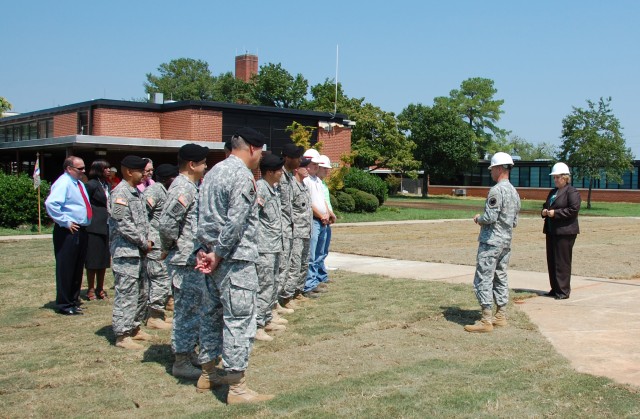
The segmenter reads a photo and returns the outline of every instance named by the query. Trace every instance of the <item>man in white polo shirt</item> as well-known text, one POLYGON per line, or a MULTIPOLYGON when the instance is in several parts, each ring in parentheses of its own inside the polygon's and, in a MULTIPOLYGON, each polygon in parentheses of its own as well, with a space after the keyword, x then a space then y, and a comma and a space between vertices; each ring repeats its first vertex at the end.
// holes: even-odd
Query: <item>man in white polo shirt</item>
POLYGON ((313 213, 312 230, 310 245, 309 267, 306 282, 303 291, 305 296, 327 292, 326 286, 318 286, 320 283, 320 271, 323 260, 323 254, 327 233, 327 227, 330 221, 330 215, 328 207, 325 200, 323 187, 321 179, 317 177, 319 166, 321 161, 319 152, 314 149, 309 149, 304 153, 303 158, 312 161, 306 168, 310 176, 303 180, 310 193, 313 213))

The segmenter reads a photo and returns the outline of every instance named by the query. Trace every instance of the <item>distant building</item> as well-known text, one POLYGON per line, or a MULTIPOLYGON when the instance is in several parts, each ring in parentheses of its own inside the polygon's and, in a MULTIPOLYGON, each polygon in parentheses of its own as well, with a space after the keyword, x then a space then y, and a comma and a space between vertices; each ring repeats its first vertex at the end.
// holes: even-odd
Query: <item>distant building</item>
MULTIPOLYGON (((208 158, 209 168, 224 158, 223 145, 239 127, 248 126, 256 129, 267 137, 266 152, 280 153, 284 144, 291 141, 286 128, 294 122, 318 128, 312 133, 311 144, 322 141, 322 152, 338 163, 341 155, 351 151, 351 122, 342 114, 228 103, 201 101, 163 101, 163 94, 155 94, 151 100, 159 103, 152 103, 99 99, 0 118, 0 169, 6 173, 24 172, 31 174, 36 160, 36 153, 39 153, 42 178, 52 181, 59 176, 64 158, 70 154, 83 158, 88 167, 95 159, 105 159, 116 166, 126 154, 135 154, 153 159, 155 165, 162 163, 175 163, 178 148, 186 143, 195 142, 213 149, 208 158)), ((258 72, 258 56, 245 54, 236 57, 236 77, 245 81, 258 72)))

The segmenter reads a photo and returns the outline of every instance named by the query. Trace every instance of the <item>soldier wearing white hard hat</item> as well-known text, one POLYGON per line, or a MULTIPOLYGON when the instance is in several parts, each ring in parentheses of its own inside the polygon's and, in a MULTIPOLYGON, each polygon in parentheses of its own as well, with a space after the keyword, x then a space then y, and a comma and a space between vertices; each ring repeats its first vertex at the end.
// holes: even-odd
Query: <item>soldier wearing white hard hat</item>
POLYGON ((578 190, 571 185, 570 170, 566 163, 558 162, 553 166, 550 174, 553 178, 555 186, 549 193, 541 212, 544 222, 543 232, 546 236, 546 255, 551 290, 544 295, 561 300, 569 298, 571 290, 570 283, 572 259, 572 250, 579 230, 578 215, 581 203, 581 198, 578 190))
POLYGON ((468 325, 463 328, 469 332, 491 332, 494 326, 507 326, 506 307, 509 295, 507 273, 507 268, 511 252, 511 243, 513 230, 517 225, 520 208, 520 199, 518 193, 509 181, 510 171, 514 164, 511 156, 503 151, 493 154, 489 168, 492 179, 497 183, 489 191, 485 205, 485 210, 483 214, 476 214, 473 219, 475 223, 480 225, 481 229, 478 239, 479 243, 476 270, 474 278, 474 287, 475 293, 482 310, 482 319, 473 325, 468 325), (494 300, 497 306, 497 311, 494 319, 492 307, 494 300))

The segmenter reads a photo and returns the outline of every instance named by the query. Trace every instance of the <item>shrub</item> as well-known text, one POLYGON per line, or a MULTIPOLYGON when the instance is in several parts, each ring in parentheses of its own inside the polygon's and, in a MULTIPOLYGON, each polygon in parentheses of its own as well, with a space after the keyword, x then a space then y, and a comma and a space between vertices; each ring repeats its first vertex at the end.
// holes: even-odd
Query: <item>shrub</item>
POLYGON ((336 197, 334 194, 330 193, 329 198, 330 196, 330 201, 331 207, 335 210, 333 211, 338 210, 338 202, 336 197))
POLYGON ((354 188, 374 195, 378 200, 379 205, 382 205, 388 196, 387 185, 381 178, 359 169, 351 168, 344 178, 344 184, 345 188, 354 188))
POLYGON ((401 185, 401 179, 391 174, 385 179, 385 182, 387 186, 389 194, 393 195, 397 194, 400 189, 401 185))
POLYGON ((339 190, 336 194, 337 203, 335 207, 340 211, 345 212, 354 212, 356 207, 354 199, 351 195, 347 193, 339 190))
MULTIPOLYGON (((15 228, 24 224, 38 224, 37 191, 33 186, 33 179, 29 176, 25 174, 15 175, 7 175, 0 172, 0 226, 10 228, 15 228)), ((49 183, 43 180, 40 185, 41 193, 41 216, 43 221, 49 221, 45 208, 44 203, 49 193, 50 187, 49 183)))
POLYGON ((355 205, 355 211, 360 212, 375 212, 379 206, 378 199, 373 195, 364 191, 359 190, 354 188, 346 188, 345 191, 354 199, 355 205))

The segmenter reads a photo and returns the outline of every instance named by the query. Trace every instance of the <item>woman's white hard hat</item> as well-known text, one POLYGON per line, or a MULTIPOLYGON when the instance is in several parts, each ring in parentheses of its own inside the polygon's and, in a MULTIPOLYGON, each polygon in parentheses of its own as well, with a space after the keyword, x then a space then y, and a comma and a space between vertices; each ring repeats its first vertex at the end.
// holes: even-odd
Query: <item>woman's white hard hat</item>
POLYGON ((557 162, 552 168, 552 172, 551 170, 550 176, 566 174, 566 175, 570 175, 570 170, 567 164, 561 162, 557 162))

